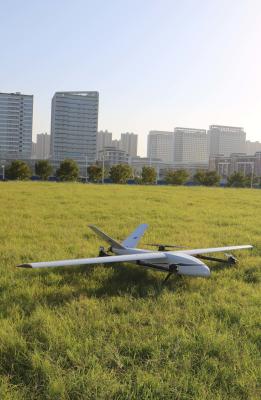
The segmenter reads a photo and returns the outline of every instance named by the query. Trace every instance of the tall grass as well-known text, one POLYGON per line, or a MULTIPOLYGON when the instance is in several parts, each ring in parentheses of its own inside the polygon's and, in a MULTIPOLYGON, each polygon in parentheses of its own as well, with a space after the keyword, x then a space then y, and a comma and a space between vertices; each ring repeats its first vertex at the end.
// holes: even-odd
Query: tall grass
POLYGON ((110 185, 106 186, 46 183, 20 183, 0 183, 0 399, 187 399, 260 399, 260 350, 261 346, 260 317, 261 192, 257 190, 208 188, 125 186, 110 185), (18 270, 15 265, 25 262, 96 256, 101 241, 87 228, 87 224, 95 224, 117 239, 122 239, 141 222, 146 222, 151 226, 142 240, 141 246, 147 242, 164 242, 187 246, 191 248, 253 243, 255 250, 237 252, 240 263, 233 267, 211 264, 212 274, 210 279, 181 278, 170 280, 166 286, 162 286, 163 273, 144 270, 131 264, 37 270, 18 270))

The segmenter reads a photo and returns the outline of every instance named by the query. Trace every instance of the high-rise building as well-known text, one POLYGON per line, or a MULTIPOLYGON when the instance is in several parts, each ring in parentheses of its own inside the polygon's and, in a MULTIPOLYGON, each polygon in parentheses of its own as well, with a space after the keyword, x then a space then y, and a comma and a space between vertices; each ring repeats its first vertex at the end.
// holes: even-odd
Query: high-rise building
POLYGON ((104 149, 105 147, 113 145, 112 144, 112 133, 105 130, 106 131, 101 131, 97 132, 97 144, 96 148, 97 154, 97 158, 98 160, 98 155, 100 151, 104 149))
POLYGON ((31 158, 32 138, 33 101, 33 95, 26 95, 19 93, 0 93, 0 158, 4 159, 5 158, 9 159, 16 158, 31 158))
POLYGON ((208 143, 208 137, 205 129, 184 128, 178 127, 174 129, 174 163, 188 164, 199 163, 208 163, 209 156, 208 143))
POLYGON ((245 153, 246 135, 242 127, 236 127, 215 125, 211 125, 208 130, 210 150, 210 155, 220 155, 229 156, 233 153, 245 153))
POLYGON ((120 143, 121 145, 121 143, 119 139, 113 139, 111 143, 111 146, 119 150, 121 149, 120 143))
POLYGON ((51 156, 55 161, 60 161, 66 158, 71 158, 80 163, 84 162, 90 164, 95 162, 96 158, 96 143, 98 119, 98 112, 99 94, 95 91, 72 91, 70 92, 56 92, 52 100, 51 136, 51 156))
POLYGON ((31 156, 32 159, 36 159, 36 143, 32 141, 31 156))
POLYGON ((245 151, 247 155, 253 155, 258 152, 261 152, 261 143, 257 141, 254 142, 250 141, 246 141, 246 151, 245 151))
POLYGON ((137 155, 137 149, 138 139, 138 135, 133 133, 127 133, 129 132, 125 133, 122 133, 121 136, 121 141, 120 146, 122 150, 123 150, 132 157, 136 157, 137 155))
POLYGON ((37 138, 36 143, 33 143, 32 152, 32 157, 38 159, 45 160, 43 159, 48 159, 50 155, 50 135, 46 134, 48 133, 43 133, 41 134, 37 134, 37 138))
POLYGON ((173 163, 174 159, 174 132, 158 131, 150 131, 148 136, 147 149, 147 157, 150 158, 160 159, 166 163, 173 163))

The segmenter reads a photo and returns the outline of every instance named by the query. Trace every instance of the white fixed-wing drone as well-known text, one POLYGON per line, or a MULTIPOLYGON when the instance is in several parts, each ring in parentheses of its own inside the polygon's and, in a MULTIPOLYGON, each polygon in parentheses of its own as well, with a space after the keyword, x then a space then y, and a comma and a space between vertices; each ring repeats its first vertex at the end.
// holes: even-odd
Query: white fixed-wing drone
POLYGON ((74 266, 92 264, 102 264, 124 262, 134 262, 138 265, 169 273, 168 274, 165 281, 173 274, 184 275, 199 277, 206 277, 210 276, 210 268, 202 262, 201 259, 231 264, 235 264, 237 261, 233 255, 226 254, 227 259, 222 259, 202 255, 205 254, 221 252, 226 252, 231 250, 250 249, 254 246, 249 245, 245 245, 200 249, 168 251, 169 248, 180 248, 179 246, 160 244, 151 244, 149 245, 158 247, 158 251, 145 250, 136 248, 138 243, 148 226, 147 224, 140 224, 131 235, 121 242, 113 239, 93 225, 88 225, 93 231, 110 245, 109 249, 105 252, 104 247, 100 247, 99 257, 45 262, 35 262, 18 265, 18 267, 27 268, 62 267, 70 266, 74 266), (117 255, 109 255, 113 253, 117 255))

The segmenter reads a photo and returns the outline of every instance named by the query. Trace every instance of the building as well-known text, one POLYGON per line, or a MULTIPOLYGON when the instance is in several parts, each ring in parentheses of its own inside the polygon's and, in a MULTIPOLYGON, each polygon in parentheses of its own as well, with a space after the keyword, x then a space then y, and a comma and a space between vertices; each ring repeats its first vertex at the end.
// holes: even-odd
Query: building
POLYGON ((147 157, 150 158, 161 159, 165 163, 173 163, 174 159, 174 132, 158 131, 150 131, 148 136, 147 149, 147 157))
POLYGON ((209 158, 209 154, 208 137, 205 129, 184 128, 178 127, 174 129, 174 164, 182 164, 186 165, 191 164, 200 163, 208 165, 209 158))
POLYGON ((112 148, 113 146, 114 148, 119 150, 119 149, 123 150, 121 148, 121 144, 120 140, 116 139, 113 139, 111 144, 112 148))
POLYGON ((98 112, 99 94, 95 91, 85 91, 81 92, 73 91, 71 92, 56 92, 52 100, 51 135, 51 156, 56 163, 68 158, 72 159, 78 162, 79 166, 85 168, 85 164, 93 164, 96 159, 96 144, 98 120, 98 112))
POLYGON ((129 156, 124 150, 118 149, 112 146, 106 146, 108 147, 104 147, 104 149, 99 151, 98 157, 98 161, 103 162, 103 160, 106 166, 110 166, 120 164, 128 164, 129 162, 129 156))
POLYGON ((254 175, 261 178, 261 152, 258 152, 253 155, 247 155, 242 153, 238 153, 232 154, 228 157, 222 156, 211 156, 209 162, 209 169, 214 170, 220 175, 223 180, 225 180, 231 175, 235 172, 241 172, 245 176, 250 175, 254 175))
POLYGON ((0 93, 0 158, 2 159, 31 158, 32 140, 33 103, 33 95, 26 95, 16 92, 18 93, 0 93))
POLYGON ((97 154, 97 158, 98 160, 98 155, 99 151, 103 150, 104 147, 111 146, 112 144, 112 133, 105 130, 106 131, 101 131, 97 132, 97 144, 96 148, 97 154))
POLYGON ((134 176, 141 176, 143 166, 148 166, 152 167, 156 170, 157 176, 157 180, 165 180, 166 173, 170 170, 175 170, 184 169, 189 173, 189 177, 193 177, 195 173, 199 170, 208 170, 208 163, 198 163, 182 164, 164 163, 161 159, 157 159, 145 157, 132 157, 130 162, 134 172, 134 176))
POLYGON ((137 134, 126 132, 128 133, 122 133, 121 135, 120 144, 120 148, 130 155, 132 157, 136 157, 137 155, 138 136, 137 134))
POLYGON ((245 153, 246 138, 246 134, 242 127, 236 127, 215 125, 211 125, 208 130, 210 151, 210 155, 223 155, 226 157, 230 156, 230 154, 235 153, 245 153))
POLYGON ((246 149, 245 151, 247 155, 253 155, 258 152, 261 152, 261 143, 257 141, 254 142, 250 141, 246 141, 246 149))
POLYGON ((131 157, 130 162, 131 165, 135 176, 141 176, 143 166, 155 168, 157 175, 158 180, 160 176, 160 171, 168 166, 160 159, 135 156, 137 157, 131 157))
POLYGON ((43 133, 41 134, 37 134, 37 138, 36 143, 32 143, 32 158, 41 160, 48 159, 50 155, 50 135, 47 134, 47 133, 43 133))
POLYGON ((36 143, 32 141, 31 155, 31 159, 36 159, 36 143))

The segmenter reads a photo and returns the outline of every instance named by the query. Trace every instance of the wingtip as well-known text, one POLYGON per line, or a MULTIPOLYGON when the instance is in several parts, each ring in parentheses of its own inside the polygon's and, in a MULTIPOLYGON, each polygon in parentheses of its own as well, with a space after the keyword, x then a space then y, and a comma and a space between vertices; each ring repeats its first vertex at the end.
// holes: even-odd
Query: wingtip
POLYGON ((21 264, 16 266, 18 268, 32 268, 32 265, 30 264, 21 264))
POLYGON ((96 227, 96 226, 92 224, 88 224, 88 227, 91 229, 95 229, 96 227))

